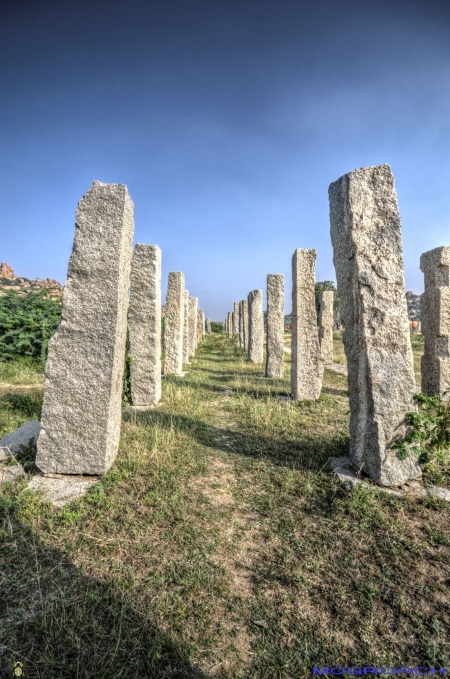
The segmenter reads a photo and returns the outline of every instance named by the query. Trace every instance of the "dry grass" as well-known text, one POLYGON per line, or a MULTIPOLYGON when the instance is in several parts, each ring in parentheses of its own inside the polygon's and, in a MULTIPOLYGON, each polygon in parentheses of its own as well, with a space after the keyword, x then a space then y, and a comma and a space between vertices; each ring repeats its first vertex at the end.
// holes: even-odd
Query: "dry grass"
MULTIPOLYGON (((49 678, 196 677, 309 678, 314 665, 439 666, 448 663, 450 555, 449 508, 440 501, 400 500, 372 488, 347 493, 328 471, 327 457, 348 452, 348 407, 346 378, 325 370, 323 394, 317 403, 290 403, 277 398, 289 394, 289 354, 285 355, 286 376, 279 380, 261 379, 262 367, 247 363, 241 350, 219 335, 205 340, 185 378, 164 378, 162 403, 154 411, 124 416, 119 456, 113 468, 87 497, 56 512, 26 490, 24 481, 0 489, 0 625, 0 674, 10 675, 13 659, 22 658, 28 677, 49 678)), ((39 409, 40 393, 7 391, 0 403, 3 430, 39 409)))

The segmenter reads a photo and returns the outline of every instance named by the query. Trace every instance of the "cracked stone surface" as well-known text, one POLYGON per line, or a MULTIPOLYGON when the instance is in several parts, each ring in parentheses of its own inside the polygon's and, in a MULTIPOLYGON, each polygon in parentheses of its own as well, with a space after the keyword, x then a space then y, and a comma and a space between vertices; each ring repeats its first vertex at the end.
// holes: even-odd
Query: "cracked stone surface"
POLYGON ((421 473, 417 458, 410 456, 404 460, 390 447, 396 438, 403 437, 406 431, 406 414, 415 408, 413 397, 416 391, 405 292, 400 218, 392 173, 388 164, 356 170, 343 176, 329 186, 331 234, 342 320, 344 327, 343 341, 347 359, 350 411, 350 457, 355 467, 363 469, 375 482, 388 486, 397 486, 408 480, 420 477, 421 473))

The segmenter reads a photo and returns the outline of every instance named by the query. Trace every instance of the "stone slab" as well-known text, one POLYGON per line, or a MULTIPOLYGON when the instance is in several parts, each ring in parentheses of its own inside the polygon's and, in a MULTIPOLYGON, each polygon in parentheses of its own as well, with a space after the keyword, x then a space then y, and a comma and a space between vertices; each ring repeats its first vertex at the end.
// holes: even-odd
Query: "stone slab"
POLYGON ((131 272, 131 283, 129 309, 128 313, 129 353, 131 358, 130 373, 131 401, 134 406, 148 406, 158 403, 161 397, 161 272, 162 257, 160 248, 156 245, 136 244, 134 249, 131 272))
POLYGON ((16 465, 4 466, 0 465, 0 483, 8 482, 12 482, 25 475, 25 472, 20 464, 14 464, 16 465))
POLYGON ((278 378, 283 377, 284 371, 284 274, 269 274, 267 277, 267 346, 266 367, 265 374, 267 378, 278 378))
POLYGON ((348 376, 348 370, 347 366, 335 363, 333 363, 328 365, 325 367, 329 370, 333 370, 335 372, 345 376, 348 376))
POLYGON ((399 497, 404 497, 408 496, 417 497, 436 497, 444 500, 450 502, 450 490, 442 487, 431 485, 425 487, 416 481, 410 481, 398 488, 390 488, 383 486, 374 486, 367 482, 366 478, 361 478, 355 471, 349 457, 331 457, 329 460, 330 465, 339 481, 343 483, 347 490, 350 490, 358 484, 362 484, 368 488, 376 488, 388 494, 399 497))
POLYGON ((55 508, 61 508, 73 500, 78 499, 86 495, 98 479, 94 478, 87 479, 82 476, 64 476, 52 477, 35 475, 28 484, 28 488, 36 492, 42 492, 44 500, 52 503, 55 508))
POLYGON ((319 332, 320 350, 322 361, 325 366, 333 364, 333 336, 334 314, 333 304, 334 302, 334 292, 330 290, 328 291, 322 291, 320 294, 319 332))
POLYGON ((184 273, 180 272, 170 272, 168 278, 168 283, 165 306, 164 329, 164 374, 181 374, 183 363, 183 344, 184 324, 185 302, 185 280, 184 273))
MULTIPOLYGON (((423 392, 429 396, 438 395, 443 396, 450 388, 450 246, 442 246, 421 254, 420 267, 424 275, 425 290, 421 297, 421 328, 425 339, 424 348, 424 353, 421 359, 421 382, 423 392)), ((449 400, 448 393, 444 399, 449 400)))
POLYGON ((189 298, 189 357, 194 357, 197 344, 197 336, 198 316, 197 312, 198 308, 198 298, 190 297, 189 298))
POLYGON ((254 290, 249 293, 248 298, 248 350, 247 354, 250 361, 254 363, 263 363, 264 329, 264 320, 262 304, 262 290, 254 290))
POLYGON ((13 432, 7 435, 0 440, 0 460, 8 457, 8 452, 20 452, 22 446, 28 446, 30 442, 36 443, 40 432, 40 422, 33 420, 22 425, 13 432))
POLYGON ((234 302, 233 319, 233 335, 239 335, 240 311, 239 307, 240 303, 238 302, 234 302))
MULTIPOLYGON (((320 397, 323 375, 323 362, 321 356, 317 319, 315 297, 315 272, 316 250, 299 248, 294 251, 292 262, 292 299, 291 394, 294 399, 300 401, 308 400, 315 401, 320 397)), ((284 345, 284 299, 283 301, 283 347, 284 345)))
POLYGON ((183 364, 187 364, 189 361, 189 294, 188 290, 184 290, 184 311, 183 334, 183 364))
POLYGON ((243 348, 248 355, 249 337, 249 323, 248 304, 248 300, 243 300, 241 309, 242 315, 243 340, 243 348))
POLYGON ((416 391, 405 292, 400 218, 392 173, 388 164, 356 170, 344 176, 329 186, 331 233, 340 304, 341 317, 344 327, 343 341, 347 359, 350 411, 350 456, 355 468, 363 468, 373 481, 388 486, 397 486, 408 480, 420 477, 421 472, 417 459, 410 456, 404 460, 390 447, 395 439, 404 436, 407 427, 406 414, 415 408, 413 397, 416 391))
POLYGON ((113 463, 118 449, 122 412, 122 393, 133 237, 134 233, 134 207, 126 187, 118 184, 103 184, 96 181, 80 201, 76 214, 76 232, 62 299, 62 320, 49 343, 40 434, 38 439, 36 464, 42 471, 72 474, 105 474, 113 463))

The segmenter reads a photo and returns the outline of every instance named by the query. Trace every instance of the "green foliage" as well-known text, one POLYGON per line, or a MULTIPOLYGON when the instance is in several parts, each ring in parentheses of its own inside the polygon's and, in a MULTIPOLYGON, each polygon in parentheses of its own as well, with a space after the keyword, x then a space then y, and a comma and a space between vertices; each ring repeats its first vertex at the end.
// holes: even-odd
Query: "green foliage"
POLYGON ((224 331, 223 323, 215 322, 211 321, 211 332, 214 333, 223 333, 224 331))
POLYGON ((336 287, 333 281, 324 281, 322 282, 317 282, 315 285, 315 298, 316 304, 317 318, 319 318, 320 306, 320 293, 324 291, 330 291, 330 290, 334 292, 334 300, 333 305, 334 317, 335 321, 340 321, 340 302, 337 291, 336 287))
POLYGON ((129 353, 130 348, 129 334, 127 330, 126 340, 126 344, 125 359, 123 380, 122 401, 124 405, 128 406, 132 404, 131 397, 131 364, 132 358, 129 353))
POLYGON ((50 298, 47 291, 33 292, 22 294, 13 291, 9 291, 0 297, 0 360, 5 361, 21 356, 40 358, 45 362, 49 338, 54 332, 60 321, 61 313, 61 302, 50 298))
MULTIPOLYGON (((439 458, 450 449, 450 401, 444 400, 439 395, 429 396, 421 393, 414 396, 414 400, 419 406, 418 410, 407 413, 407 421, 409 425, 409 429, 405 437, 394 442, 392 449, 399 451, 400 457, 405 459, 411 451, 420 457, 420 462, 428 462, 435 456, 439 458)), ((449 393, 445 391, 444 398, 449 393)))

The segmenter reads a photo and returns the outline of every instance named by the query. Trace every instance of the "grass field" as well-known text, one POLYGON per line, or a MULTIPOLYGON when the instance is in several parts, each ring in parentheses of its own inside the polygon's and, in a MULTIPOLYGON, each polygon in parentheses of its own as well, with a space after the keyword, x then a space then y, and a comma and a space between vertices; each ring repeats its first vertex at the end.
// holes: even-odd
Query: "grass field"
MULTIPOLYGON (((318 403, 292 404, 282 398, 289 394, 289 354, 284 380, 262 379, 262 367, 247 362, 242 351, 221 334, 206 338, 183 378, 164 378, 162 403, 152 412, 124 415, 119 455, 113 469, 95 485, 89 496, 56 511, 25 489, 25 480, 0 489, 0 676, 10 676, 13 660, 23 660, 26 676, 42 679, 82 678, 115 679, 133 677, 234 677, 296 679, 312 676, 313 666, 448 666, 450 662, 450 552, 449 507, 442 501, 401 499, 384 494, 375 487, 346 492, 327 467, 328 456, 348 453, 348 403, 346 378, 325 369, 323 392, 318 403)), ((18 386, 20 369, 2 380, 12 386, 0 386, 0 435, 39 415, 43 388, 28 375, 25 386, 18 386)), ((441 468, 426 470, 429 479, 450 479, 441 468)))

